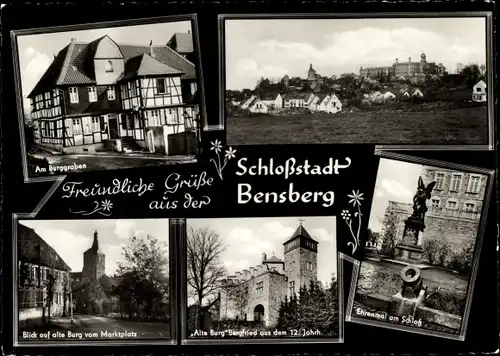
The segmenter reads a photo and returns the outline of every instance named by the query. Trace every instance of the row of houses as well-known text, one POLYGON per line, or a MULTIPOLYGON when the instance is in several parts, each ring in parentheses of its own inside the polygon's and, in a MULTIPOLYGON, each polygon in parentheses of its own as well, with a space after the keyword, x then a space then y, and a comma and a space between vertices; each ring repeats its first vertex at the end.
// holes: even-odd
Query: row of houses
POLYGON ((232 101, 232 105, 240 109, 249 111, 253 113, 267 113, 271 111, 286 108, 293 108, 306 109, 312 112, 316 112, 316 111, 329 113, 333 114, 342 111, 342 104, 338 97, 334 94, 318 93, 287 93, 282 95, 278 93, 272 95, 268 95, 261 98, 255 95, 241 102, 232 101))

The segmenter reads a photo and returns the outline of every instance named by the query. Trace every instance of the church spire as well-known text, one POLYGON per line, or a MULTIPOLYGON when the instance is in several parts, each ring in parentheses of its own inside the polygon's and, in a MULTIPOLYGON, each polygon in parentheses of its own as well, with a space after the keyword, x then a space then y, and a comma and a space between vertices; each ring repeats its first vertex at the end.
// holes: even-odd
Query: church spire
POLYGON ((94 233, 94 238, 92 246, 92 250, 97 251, 99 250, 98 235, 98 233, 96 229, 94 233))

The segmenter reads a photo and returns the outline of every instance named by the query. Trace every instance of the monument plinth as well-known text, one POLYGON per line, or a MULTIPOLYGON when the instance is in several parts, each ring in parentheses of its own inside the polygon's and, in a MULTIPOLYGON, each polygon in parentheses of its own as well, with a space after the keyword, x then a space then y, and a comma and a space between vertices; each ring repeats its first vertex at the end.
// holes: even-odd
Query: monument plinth
POLYGON ((422 219, 414 216, 410 216, 405 222, 405 226, 402 239, 400 243, 396 245, 396 257, 399 259, 412 262, 419 262, 422 258, 423 252, 423 248, 418 244, 419 238, 419 234, 425 229, 425 225, 422 219))

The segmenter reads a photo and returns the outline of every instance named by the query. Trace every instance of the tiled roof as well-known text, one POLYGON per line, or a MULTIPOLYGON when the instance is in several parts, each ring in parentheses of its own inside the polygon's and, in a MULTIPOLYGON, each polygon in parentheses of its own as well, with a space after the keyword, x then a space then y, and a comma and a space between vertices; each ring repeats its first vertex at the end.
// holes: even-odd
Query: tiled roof
POLYGON ((303 237, 316 243, 317 243, 317 241, 313 239, 302 225, 301 223, 290 239, 287 240, 284 244, 288 243, 288 242, 292 241, 298 237, 302 236, 303 237))
POLYGON ((285 100, 300 99, 307 100, 311 94, 312 93, 300 93, 294 92, 290 93, 284 94, 285 100))
POLYGON ((272 256, 272 257, 262 262, 265 263, 284 263, 283 261, 275 256, 272 256))
MULTIPOLYGON (((74 85, 95 84, 95 75, 93 65, 94 56, 99 42, 105 36, 88 43, 72 42, 61 50, 57 55, 47 70, 28 96, 30 98, 54 88, 57 85, 74 85)), ((125 63, 124 68, 130 67, 128 62, 145 54, 149 55, 152 48, 154 57, 157 61, 162 62, 165 66, 176 70, 182 73, 181 79, 196 79, 196 70, 195 65, 167 46, 146 46, 117 44, 123 56, 125 63)), ((159 68, 158 64, 153 67, 159 68)))
POLYGON ((171 44, 176 47, 177 51, 184 54, 191 53, 194 51, 192 35, 189 33, 175 33, 172 37, 168 43, 169 44, 171 44))
POLYGON ((18 226, 18 242, 19 260, 25 262, 42 265, 47 267, 56 269, 58 270, 71 271, 71 269, 51 246, 46 243, 35 231, 35 230, 19 223, 18 226))
POLYGON ((162 62, 152 57, 148 53, 143 53, 143 54, 129 59, 126 63, 124 73, 125 71, 125 75, 120 79, 123 80, 139 76, 155 75, 170 74, 183 74, 182 72, 169 66, 162 62))

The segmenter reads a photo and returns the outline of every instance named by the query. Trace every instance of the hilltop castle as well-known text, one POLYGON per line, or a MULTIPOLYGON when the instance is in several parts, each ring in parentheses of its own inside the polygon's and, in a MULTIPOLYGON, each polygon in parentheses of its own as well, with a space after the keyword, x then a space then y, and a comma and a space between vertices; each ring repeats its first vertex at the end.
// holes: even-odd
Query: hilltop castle
POLYGON ((432 62, 427 62, 426 54, 422 53, 419 62, 413 62, 410 56, 407 62, 399 62, 398 58, 396 58, 394 63, 390 66, 374 67, 365 67, 367 68, 360 67, 359 73, 360 77, 367 77, 371 79, 378 79, 382 78, 386 79, 402 80, 400 79, 409 80, 414 84, 419 84, 424 82, 427 74, 435 74, 442 75, 444 70, 443 65, 432 62))
POLYGON ((298 295, 301 286, 308 285, 313 280, 317 280, 317 262, 318 242, 311 237, 301 223, 292 236, 283 243, 284 249, 284 261, 275 256, 268 258, 266 253, 263 253, 261 264, 236 273, 224 280, 220 289, 220 306, 219 315, 221 319, 237 319, 250 321, 261 322, 268 326, 275 324, 278 320, 281 303, 287 297, 298 295))

